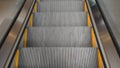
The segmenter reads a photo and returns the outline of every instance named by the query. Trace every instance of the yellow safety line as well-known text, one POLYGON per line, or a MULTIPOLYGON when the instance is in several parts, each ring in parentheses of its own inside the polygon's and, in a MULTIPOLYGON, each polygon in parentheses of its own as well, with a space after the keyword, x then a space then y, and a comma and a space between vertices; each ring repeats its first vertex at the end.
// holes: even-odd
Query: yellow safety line
MULTIPOLYGON (((91 22, 89 14, 87 13, 87 20, 88 24, 87 22, 88 26, 91 26, 91 22)), ((86 1, 84 1, 84 10, 86 13, 88 11, 86 3, 86 1)))
POLYGON ((37 12, 37 3, 35 3, 34 10, 33 12, 37 12))
POLYGON ((40 0, 37 0, 37 2, 40 2, 40 0))
POLYGON ((29 24, 31 28, 33 24, 33 14, 31 14, 30 18, 30 22, 29 20, 30 24, 29 24))
POLYGON ((87 19, 89 28, 91 25, 90 15, 87 13, 87 19))
POLYGON ((98 66, 99 68, 103 68, 103 64, 101 55, 99 49, 98 52, 98 66))
POLYGON ((27 36, 28 30, 26 29, 25 28, 24 37, 23 43, 24 43, 23 47, 26 48, 27 42, 27 36))
POLYGON ((19 50, 17 50, 15 56, 14 67, 14 68, 18 68, 19 56, 19 50))
MULTIPOLYGON (((31 24, 29 24, 31 28, 33 24, 33 13, 32 13, 30 17, 30 21, 28 22, 31 24)), ((33 12, 38 12, 37 11, 37 4, 36 2, 33 10, 33 12)))
MULTIPOLYGON (((98 68, 103 68, 103 65, 101 55, 99 49, 97 53, 98 53, 98 68)), ((96 47, 96 40, 94 30, 93 28, 91 29, 92 33, 92 47, 96 47)), ((87 14, 88 26, 91 26, 91 23, 90 16, 91 15, 87 14)), ((84 11, 87 12, 88 11, 86 1, 84 0, 84 11)))
POLYGON ((97 42, 96 44, 95 32, 94 34, 94 29, 93 28, 91 29, 92 33, 92 47, 94 47, 95 49, 97 42))
POLYGON ((84 10, 86 13, 87 9, 86 1, 84 0, 84 10))

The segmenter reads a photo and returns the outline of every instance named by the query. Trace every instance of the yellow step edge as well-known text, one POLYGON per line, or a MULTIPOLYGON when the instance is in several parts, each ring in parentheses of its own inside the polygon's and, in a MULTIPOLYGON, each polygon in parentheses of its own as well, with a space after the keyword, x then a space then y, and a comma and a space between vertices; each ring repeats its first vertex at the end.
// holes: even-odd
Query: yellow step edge
POLYGON ((29 22, 29 26, 32 27, 33 23, 33 14, 31 14, 29 22))
POLYGON ((37 2, 40 2, 40 0, 37 0, 37 2))
MULTIPOLYGON (((98 52, 98 68, 103 68, 102 58, 100 53, 99 48, 97 54, 98 52)), ((96 44, 97 44, 96 41, 95 34, 93 28, 91 29, 92 33, 92 47, 97 47, 96 44)), ((91 25, 90 15, 88 14, 87 14, 88 26, 92 26, 91 25)), ((88 12, 86 1, 84 0, 84 11, 87 12, 88 12)))
POLYGON ((98 64, 98 68, 103 68, 103 64, 101 55, 99 49, 98 52, 98 62, 99 60, 98 64))
POLYGON ((19 50, 17 50, 15 56, 14 67, 14 68, 18 68, 19 56, 19 50))
POLYGON ((36 2, 34 8, 33 12, 37 12, 37 4, 36 2))
POLYGON ((27 35, 28 31, 29 30, 25 29, 23 42, 23 44, 24 42, 23 47, 26 48, 27 42, 27 37, 28 33, 27 35))
MULTIPOLYGON (((91 25, 90 15, 87 13, 87 20, 88 24, 87 22, 88 26, 92 26, 91 25)), ((87 5, 86 6, 86 1, 84 1, 84 11, 86 12, 88 12, 87 5)))
POLYGON ((36 12, 37 12, 37 3, 35 3, 34 7, 33 12, 30 17, 29 24, 31 28, 33 24, 33 13, 36 12))
POLYGON ((92 47, 95 47, 93 48, 98 47, 95 45, 97 45, 96 41, 97 43, 95 36, 94 29, 92 27, 91 31, 92 33, 92 47))
POLYGON ((84 0, 84 10, 86 13, 87 9, 86 1, 84 0))
POLYGON ((87 19, 88 23, 87 23, 90 28, 91 24, 90 16, 87 12, 87 19))

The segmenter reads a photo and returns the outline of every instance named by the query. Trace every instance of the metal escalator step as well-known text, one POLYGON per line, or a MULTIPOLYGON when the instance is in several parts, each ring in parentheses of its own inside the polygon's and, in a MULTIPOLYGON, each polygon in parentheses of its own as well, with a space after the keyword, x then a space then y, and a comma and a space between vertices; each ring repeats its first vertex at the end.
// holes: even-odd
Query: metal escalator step
POLYGON ((36 26, 34 27, 39 26, 87 26, 87 13, 85 12, 42 12, 38 13, 34 13, 33 22, 33 26, 36 26))
POLYGON ((27 46, 30 47, 36 47, 40 46, 51 47, 91 47, 92 43, 91 45, 91 32, 89 27, 31 27, 33 28, 29 28, 28 31, 28 35, 27 46))
POLYGON ((19 68, 98 68, 97 57, 97 49, 95 48, 83 48, 79 47, 81 48, 77 47, 78 48, 72 47, 41 47, 33 48, 35 47, 31 48, 33 47, 29 48, 26 48, 20 49, 19 63, 18 67, 19 65, 19 68))
POLYGON ((74 11, 84 11, 84 5, 83 1, 41 1, 43 2, 39 2, 38 5, 38 12, 62 12, 65 11, 63 12, 68 11, 70 12, 71 10, 71 12, 74 11))

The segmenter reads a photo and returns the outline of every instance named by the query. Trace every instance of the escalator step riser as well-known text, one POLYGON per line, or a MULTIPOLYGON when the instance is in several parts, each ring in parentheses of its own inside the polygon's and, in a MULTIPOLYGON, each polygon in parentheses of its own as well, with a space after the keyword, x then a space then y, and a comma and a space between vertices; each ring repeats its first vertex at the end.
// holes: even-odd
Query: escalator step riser
POLYGON ((97 49, 93 48, 78 48, 66 47, 67 48, 63 47, 59 48, 61 47, 56 48, 58 47, 44 47, 46 48, 40 47, 42 48, 38 47, 40 48, 36 47, 38 48, 25 48, 20 50, 19 64, 19 68, 97 68, 97 64, 98 66, 97 61, 98 61, 97 58, 97 49))
POLYGON ((85 12, 42 12, 38 13, 34 13, 33 20, 33 27, 36 26, 34 27, 39 26, 87 26, 87 13, 85 12))
POLYGON ((91 47, 91 33, 90 28, 86 27, 31 27, 33 28, 29 28, 28 31, 28 37, 27 46, 30 47, 43 46, 52 47, 50 46, 55 47, 91 47))
POLYGON ((71 12, 82 11, 84 11, 84 6, 83 1, 43 1, 39 3, 38 4, 38 12, 69 12, 67 11, 71 12))

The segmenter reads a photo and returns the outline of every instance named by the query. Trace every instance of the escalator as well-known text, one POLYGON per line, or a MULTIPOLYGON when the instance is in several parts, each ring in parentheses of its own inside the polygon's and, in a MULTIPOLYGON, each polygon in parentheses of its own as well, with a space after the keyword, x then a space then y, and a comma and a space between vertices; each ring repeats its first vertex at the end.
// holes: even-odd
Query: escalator
POLYGON ((52 0, 46 1, 43 0, 43 1, 38 2, 38 6, 37 13, 36 11, 33 15, 33 23, 32 27, 28 27, 27 30, 27 43, 25 48, 23 48, 19 49, 19 60, 18 67, 21 68, 97 68, 98 66, 97 52, 97 48, 93 48, 92 45, 91 32, 91 28, 86 24, 88 23, 87 18, 87 12, 84 11, 84 1, 56 1, 52 0))
POLYGON ((113 46, 114 44, 109 35, 108 31, 106 30, 107 28, 97 26, 100 25, 105 25, 100 23, 102 22, 103 23, 104 22, 100 13, 96 7, 98 5, 96 5, 91 2, 92 3, 88 2, 93 0, 25 0, 25 3, 19 14, 19 15, 14 22, 15 22, 10 30, 10 31, 6 37, 5 41, 2 44, 0 51, 0 60, 3 62, 0 62, 0 68, 112 68, 114 67, 119 68, 119 58, 117 52, 117 50, 113 51, 116 47, 110 47, 111 51, 108 51, 106 44, 107 45, 113 46), (110 37, 110 43, 107 42, 105 36, 101 34, 105 34, 100 30, 99 31, 100 27, 103 31, 107 31, 106 34, 107 37, 110 37), (115 59, 113 60, 114 55, 115 59))

